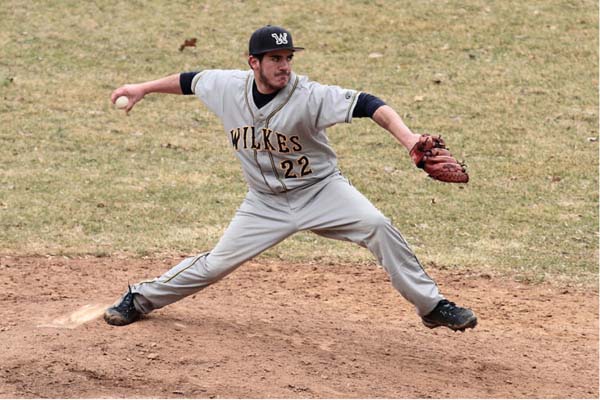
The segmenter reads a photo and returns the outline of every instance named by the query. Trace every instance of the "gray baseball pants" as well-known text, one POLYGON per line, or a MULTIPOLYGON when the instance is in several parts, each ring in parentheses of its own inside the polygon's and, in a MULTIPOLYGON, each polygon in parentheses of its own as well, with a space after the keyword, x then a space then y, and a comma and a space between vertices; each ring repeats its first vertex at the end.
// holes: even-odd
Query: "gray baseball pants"
POLYGON ((280 194, 266 194, 250 190, 222 237, 211 252, 185 259, 160 277, 148 282, 143 282, 132 286, 132 291, 142 296, 135 296, 135 307, 145 314, 193 294, 223 278, 245 262, 297 232, 307 230, 328 238, 354 242, 370 250, 387 273, 394 288, 405 298, 415 306, 417 313, 421 316, 428 314, 442 298, 434 281, 428 276, 400 233, 382 213, 377 209, 338 172, 309 187, 296 189, 280 194))

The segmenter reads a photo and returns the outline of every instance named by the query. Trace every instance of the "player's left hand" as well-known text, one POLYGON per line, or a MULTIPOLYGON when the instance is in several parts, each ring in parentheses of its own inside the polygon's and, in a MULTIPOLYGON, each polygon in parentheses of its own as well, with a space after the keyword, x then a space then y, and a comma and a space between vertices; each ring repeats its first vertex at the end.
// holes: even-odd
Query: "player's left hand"
POLYGON ((410 151, 410 156, 417 167, 425 170, 431 178, 444 182, 455 183, 467 183, 469 179, 469 175, 466 171, 464 164, 458 162, 447 149, 441 136, 436 137, 426 134, 420 136, 419 140, 410 151))

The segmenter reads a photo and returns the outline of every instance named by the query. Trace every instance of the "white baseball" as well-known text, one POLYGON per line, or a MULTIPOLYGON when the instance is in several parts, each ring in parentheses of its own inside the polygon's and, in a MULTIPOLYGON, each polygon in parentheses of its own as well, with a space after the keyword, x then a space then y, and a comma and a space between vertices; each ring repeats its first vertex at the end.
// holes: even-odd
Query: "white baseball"
POLYGON ((123 109, 127 107, 129 103, 129 100, 127 96, 121 96, 117 98, 115 102, 115 106, 120 109, 123 109))

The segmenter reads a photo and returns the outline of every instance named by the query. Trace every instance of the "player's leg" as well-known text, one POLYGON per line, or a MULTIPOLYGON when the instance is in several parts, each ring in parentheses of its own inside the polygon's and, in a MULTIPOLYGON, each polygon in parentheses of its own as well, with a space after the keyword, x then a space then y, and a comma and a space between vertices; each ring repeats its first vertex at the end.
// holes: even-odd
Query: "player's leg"
MULTIPOLYGON (((418 315, 424 318, 424 323, 431 327, 434 323, 426 324, 426 317, 432 313, 446 312, 448 307, 452 308, 453 304, 445 301, 433 279, 428 275, 402 235, 392 224, 368 199, 352 186, 340 175, 326 184, 310 202, 303 212, 301 229, 309 229, 320 235, 340 240, 351 241, 369 249, 376 257, 379 263, 389 275, 393 287, 415 306, 418 315)), ((476 320, 469 309, 466 313, 458 316, 459 323, 452 321, 446 325, 452 328, 464 329, 463 324, 475 326, 476 320)), ((451 312, 463 313, 462 309, 455 307, 451 312)))
POLYGON ((109 324, 122 325, 132 322, 138 318, 140 313, 146 313, 165 306, 192 294, 218 281, 233 271, 246 261, 278 243, 296 231, 296 226, 286 212, 284 207, 278 207, 276 195, 269 198, 270 204, 265 203, 265 198, 250 192, 247 196, 220 240, 211 252, 185 259, 158 278, 133 285, 123 298, 120 304, 130 295, 129 304, 133 318, 123 318, 124 311, 118 309, 118 305, 108 310, 104 317, 109 324))

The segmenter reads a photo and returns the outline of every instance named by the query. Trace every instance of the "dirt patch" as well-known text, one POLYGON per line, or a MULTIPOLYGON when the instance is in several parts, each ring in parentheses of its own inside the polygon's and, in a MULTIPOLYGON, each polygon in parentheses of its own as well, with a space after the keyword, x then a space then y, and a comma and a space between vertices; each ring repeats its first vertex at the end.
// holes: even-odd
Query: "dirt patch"
POLYGON ((23 398, 157 397, 166 398, 271 398, 403 398, 407 397, 498 398, 598 398, 598 290, 564 286, 534 285, 472 272, 428 269, 448 298, 475 309, 481 321, 477 329, 458 334, 442 328, 430 330, 423 326, 411 306, 392 289, 383 270, 373 265, 288 264, 262 261, 249 263, 216 285, 126 327, 110 327, 99 317, 104 307, 112 303, 130 283, 158 275, 180 260, 101 258, 28 258, 0 257, 0 344, 0 397, 23 398))

